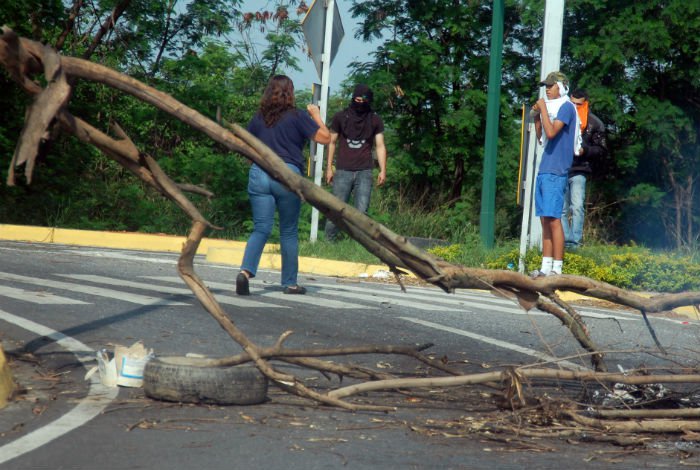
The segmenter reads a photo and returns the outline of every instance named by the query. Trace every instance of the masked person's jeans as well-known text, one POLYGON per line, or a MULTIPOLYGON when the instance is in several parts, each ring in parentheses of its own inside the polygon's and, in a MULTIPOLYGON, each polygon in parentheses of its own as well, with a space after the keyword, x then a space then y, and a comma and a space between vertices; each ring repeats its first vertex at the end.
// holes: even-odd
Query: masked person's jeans
POLYGON ((562 224, 564 232, 566 247, 577 247, 582 244, 583 229, 585 213, 586 178, 583 174, 569 177, 565 196, 562 217, 562 224), (569 213, 571 214, 571 223, 568 217, 569 213))
MULTIPOLYGON (((255 276, 266 243, 273 227, 276 209, 279 213, 280 241, 281 257, 282 261, 281 284, 285 287, 297 285, 298 265, 298 222, 301 205, 301 200, 297 195, 273 179, 261 168, 253 164, 249 171, 248 192, 252 209, 254 228, 247 242, 241 268, 255 276)), ((287 164, 290 170, 300 175, 300 170, 292 164, 287 164)))
MULTIPOLYGON (((347 203, 352 192, 354 201, 354 207, 361 212, 366 214, 369 207, 373 183, 373 173, 371 169, 352 171, 344 170, 336 170, 333 177, 333 194, 339 199, 347 203)), ((325 226, 325 234, 326 240, 334 241, 338 233, 338 228, 328 219, 325 226)))

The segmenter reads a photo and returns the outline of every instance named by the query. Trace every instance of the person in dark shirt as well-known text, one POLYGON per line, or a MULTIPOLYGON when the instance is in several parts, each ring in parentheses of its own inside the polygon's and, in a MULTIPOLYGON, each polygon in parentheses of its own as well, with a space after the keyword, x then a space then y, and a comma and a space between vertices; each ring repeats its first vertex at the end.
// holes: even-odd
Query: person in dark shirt
MULTIPOLYGON (((281 283, 286 294, 305 294, 307 289, 297 284, 298 266, 298 220, 302 202, 297 194, 273 179, 258 165, 253 164, 249 171, 248 191, 253 215, 254 229, 247 242, 240 272, 236 279, 236 294, 249 296, 249 278, 255 277, 262 253, 273 226, 276 210, 279 214, 281 256, 282 260, 281 283)), ((287 76, 277 75, 270 80, 263 94, 259 110, 249 124, 248 131, 273 150, 287 165, 291 171, 301 175, 304 168, 303 148, 307 140, 311 139, 324 145, 330 143, 330 132, 320 117, 320 109, 314 105, 307 105, 308 114, 296 108, 293 82, 287 76)))
MULTIPOLYGON (((374 161, 372 155, 372 147, 375 147, 379 169, 377 186, 384 185, 386 178, 386 149, 384 141, 384 126, 382 120, 371 108, 373 93, 366 85, 358 84, 354 90, 350 106, 334 115, 331 125, 331 140, 328 150, 326 177, 326 183, 333 186, 333 195, 347 203, 352 193, 355 207, 365 214, 369 207, 373 183, 373 175, 374 161), (334 159, 337 148, 338 152, 334 171, 334 159)), ((333 241, 337 238, 338 229, 329 219, 325 227, 326 240, 333 241)))
POLYGON ((582 150, 579 156, 574 154, 572 165, 568 173, 568 181, 562 216, 562 224, 564 232, 566 248, 577 248, 582 244, 585 210, 586 188, 587 179, 591 176, 592 172, 591 162, 599 161, 607 155, 607 147, 604 124, 589 108, 589 97, 585 90, 578 89, 571 92, 571 101, 576 107, 580 122, 582 141, 582 150))

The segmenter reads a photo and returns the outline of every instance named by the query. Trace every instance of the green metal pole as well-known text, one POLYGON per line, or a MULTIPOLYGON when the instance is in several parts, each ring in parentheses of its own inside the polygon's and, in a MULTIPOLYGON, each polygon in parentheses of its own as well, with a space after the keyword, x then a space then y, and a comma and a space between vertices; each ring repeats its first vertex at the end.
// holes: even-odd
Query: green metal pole
POLYGON ((497 160, 499 118, 500 110, 500 89, 502 73, 502 55, 504 20, 504 0, 493 0, 492 27, 488 91, 484 160, 483 169, 482 192, 480 223, 481 243, 490 250, 494 245, 496 164, 497 160))

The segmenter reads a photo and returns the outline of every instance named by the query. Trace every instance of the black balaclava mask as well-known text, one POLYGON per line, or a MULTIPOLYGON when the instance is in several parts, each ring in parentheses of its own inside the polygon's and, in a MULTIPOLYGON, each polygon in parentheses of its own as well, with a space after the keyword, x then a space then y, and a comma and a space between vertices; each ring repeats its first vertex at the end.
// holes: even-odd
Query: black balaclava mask
POLYGON ((352 95, 352 101, 349 107, 354 111, 359 114, 365 114, 371 111, 371 105, 373 98, 373 93, 367 85, 362 84, 358 84, 355 88, 352 95), (360 103, 356 102, 354 98, 360 97, 364 99, 364 102, 360 103))

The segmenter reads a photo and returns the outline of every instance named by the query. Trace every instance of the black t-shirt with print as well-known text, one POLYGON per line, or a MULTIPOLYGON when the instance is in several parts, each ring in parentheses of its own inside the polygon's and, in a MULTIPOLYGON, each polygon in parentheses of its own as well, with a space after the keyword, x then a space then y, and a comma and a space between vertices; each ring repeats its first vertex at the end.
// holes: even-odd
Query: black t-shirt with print
POLYGON ((343 110, 334 115, 330 128, 332 133, 338 133, 337 151, 335 165, 337 169, 352 171, 364 170, 373 168, 372 148, 375 136, 384 132, 384 125, 382 119, 374 112, 368 113, 369 125, 365 126, 362 134, 354 139, 349 139, 344 132, 344 127, 348 118, 349 110, 343 110))

